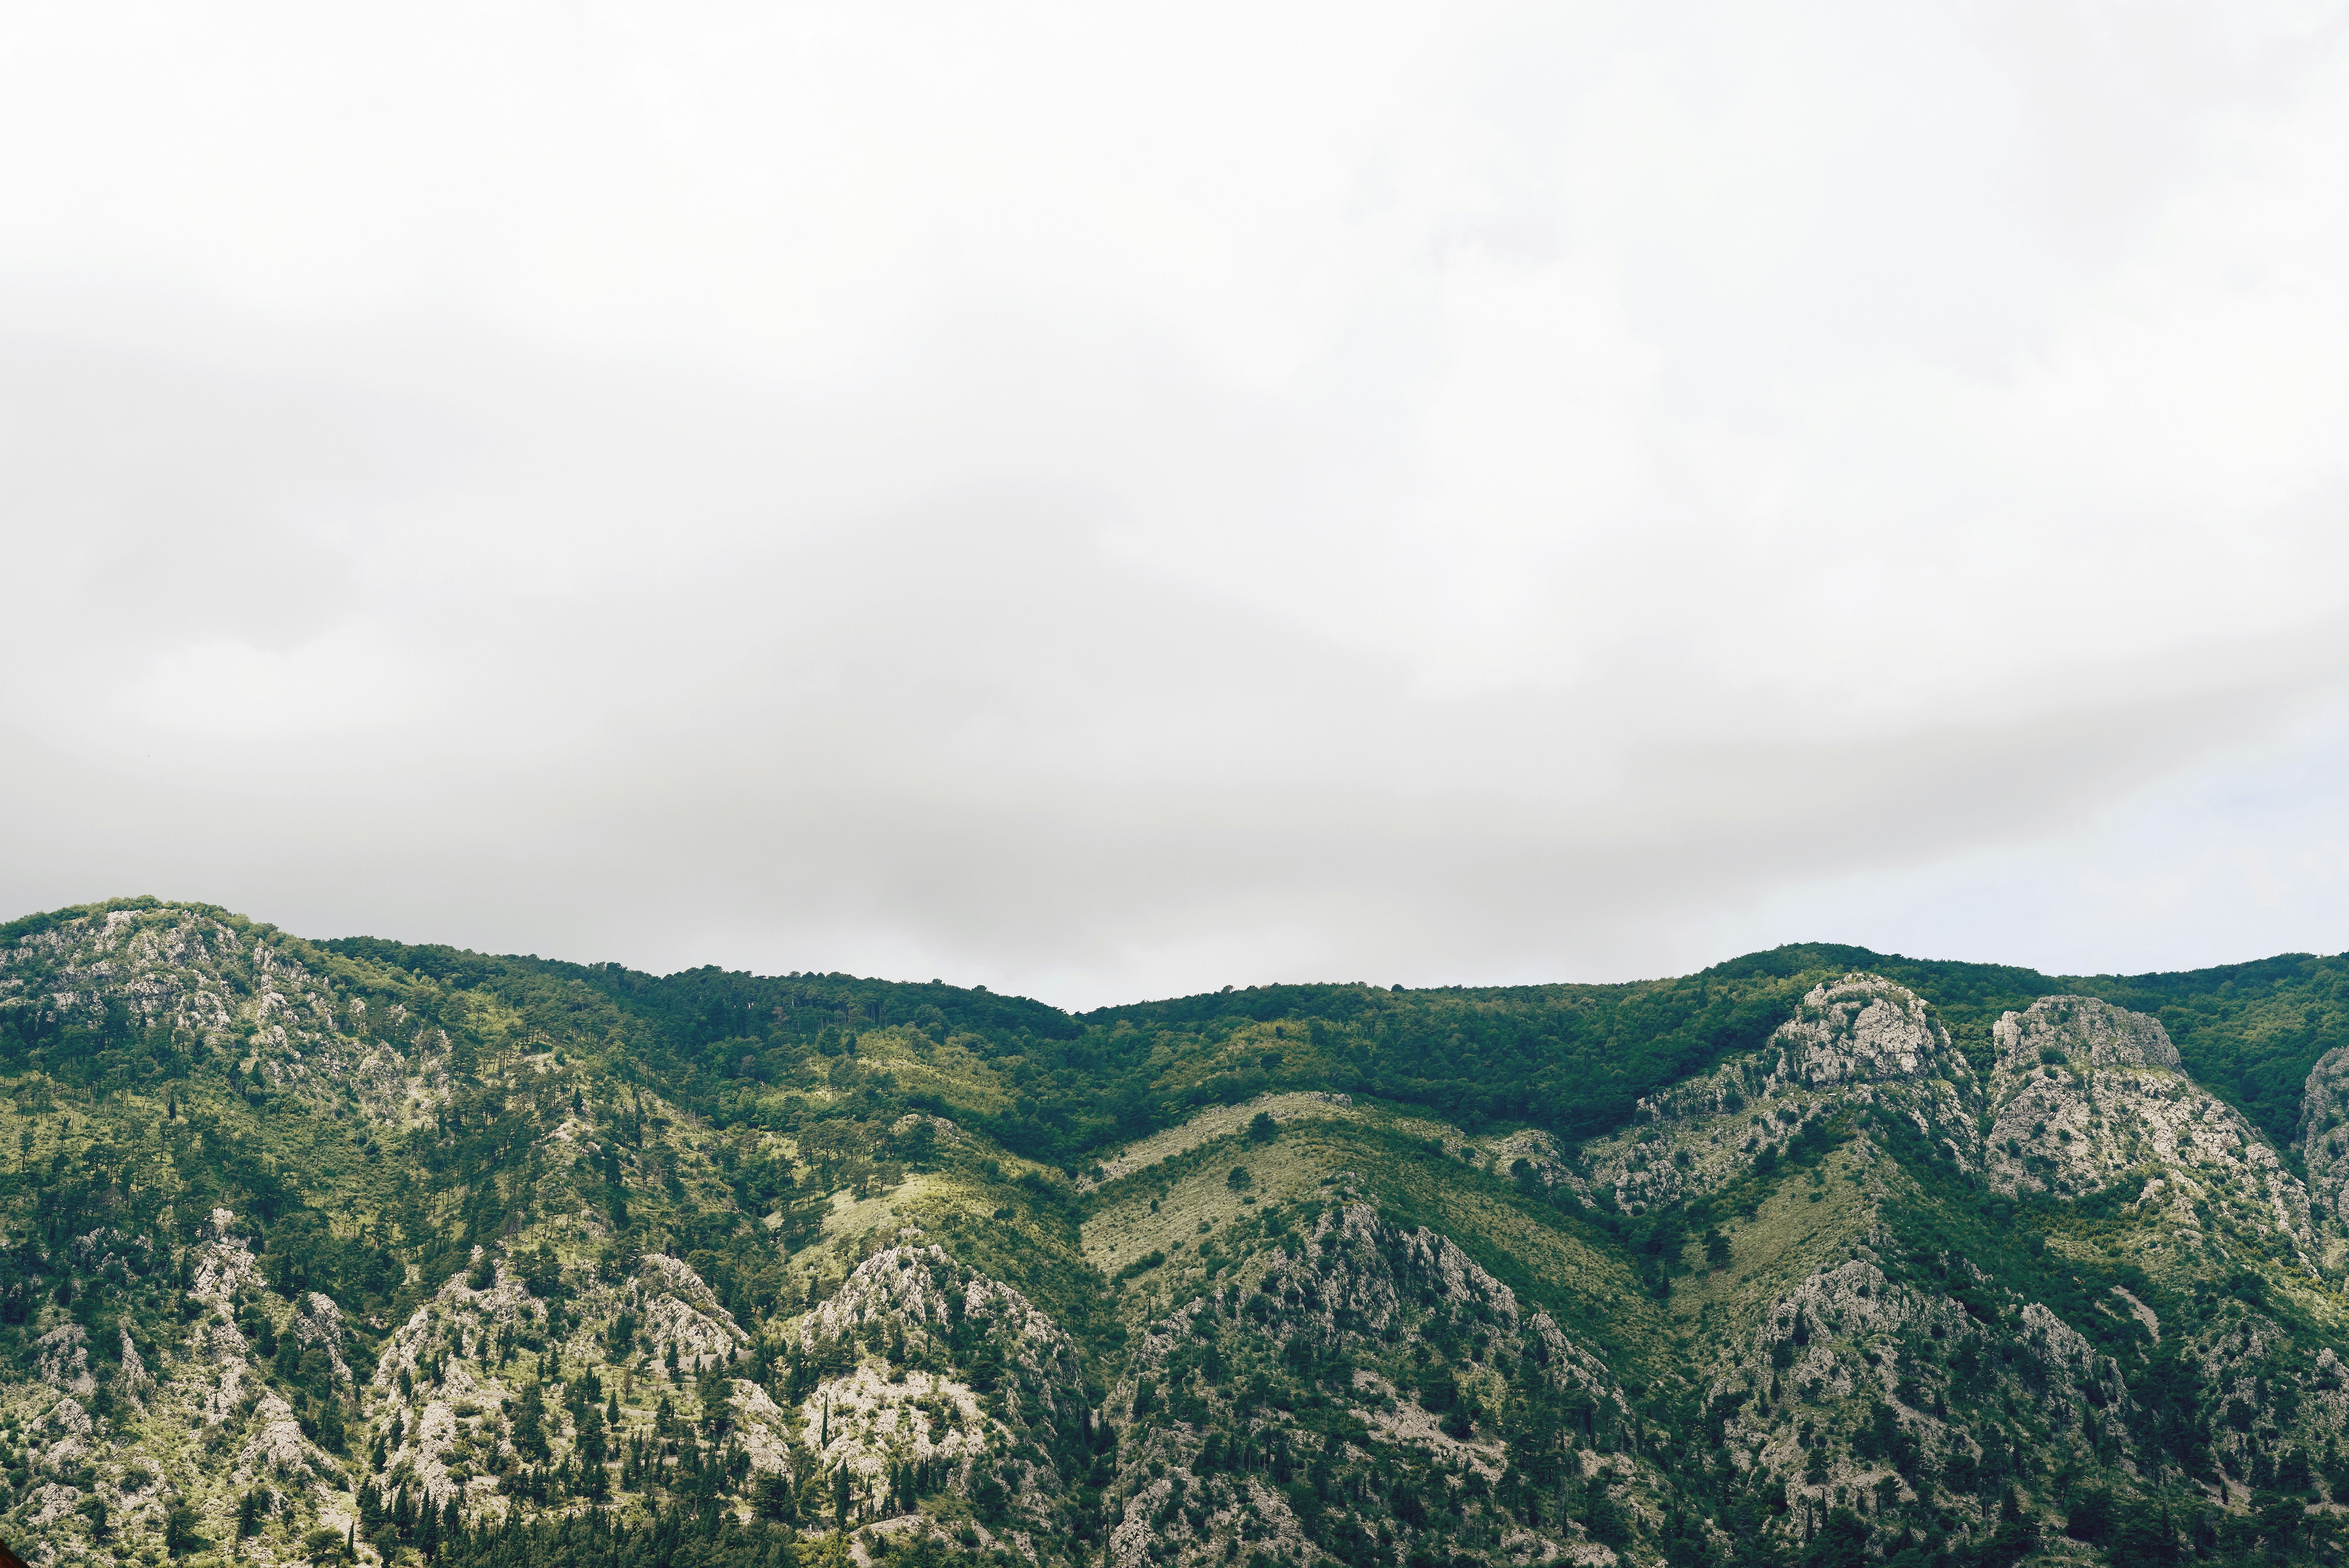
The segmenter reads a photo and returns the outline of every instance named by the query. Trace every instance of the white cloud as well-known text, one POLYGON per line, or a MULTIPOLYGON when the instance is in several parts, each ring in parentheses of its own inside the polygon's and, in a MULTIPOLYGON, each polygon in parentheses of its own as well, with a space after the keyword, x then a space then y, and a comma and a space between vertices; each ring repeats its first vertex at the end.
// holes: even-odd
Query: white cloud
POLYGON ((15 587, 0 639, 0 899, 21 908, 134 887, 222 900, 291 923, 638 960, 951 974, 1081 1003, 1276 975, 1435 979, 1654 973, 1797 935, 2100 968, 2341 944, 2348 830, 2327 779, 2349 596, 2339 430, 2349 409, 2349 64, 2333 11, 2057 8, 1282 10, 410 8, 395 24, 288 6, 29 15, 0 71, 1 552, 15 587))

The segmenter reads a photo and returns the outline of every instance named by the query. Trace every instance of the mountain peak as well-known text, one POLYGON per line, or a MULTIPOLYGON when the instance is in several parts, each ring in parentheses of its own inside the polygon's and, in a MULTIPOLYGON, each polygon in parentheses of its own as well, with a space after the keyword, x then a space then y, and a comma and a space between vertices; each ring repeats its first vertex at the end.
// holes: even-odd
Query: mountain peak
POLYGON ((1935 1077, 1971 1080, 1971 1066, 1951 1047, 1951 1036, 1920 996, 1906 987, 1872 974, 1852 973, 1805 993, 1795 1016, 1780 1026, 1770 1041, 1783 1055, 1771 1078, 1810 1087, 1935 1077))

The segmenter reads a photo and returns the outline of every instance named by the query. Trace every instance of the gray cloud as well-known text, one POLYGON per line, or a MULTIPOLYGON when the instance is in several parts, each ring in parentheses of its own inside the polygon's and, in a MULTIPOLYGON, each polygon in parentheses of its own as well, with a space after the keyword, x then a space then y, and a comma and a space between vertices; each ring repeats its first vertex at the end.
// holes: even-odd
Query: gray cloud
MULTIPOLYGON (((873 39, 832 74, 739 17, 632 42, 647 75, 495 57, 387 162, 382 104, 316 105, 311 143, 288 141, 289 89, 255 87, 248 120, 189 123, 218 156, 182 201, 101 138, 56 156, 94 182, 0 190, 37 218, 0 246, 1 902, 16 910, 133 890, 218 900, 289 925, 632 961, 951 975, 1079 1004, 1268 978, 1519 979, 1659 973, 1781 940, 1822 936, 2080 970, 2340 945, 2349 844, 2328 766, 2343 744, 2344 306, 2339 48, 2273 18, 2199 41, 2033 23, 1807 21, 1816 51, 1717 54, 1624 15, 1482 18, 1433 36, 1368 27, 1339 69, 1304 36, 1265 43, 1293 72, 1259 79, 1179 38, 1119 94, 1087 75, 1136 39, 1056 36, 1065 71, 1015 99, 873 39), (1212 88, 1223 108, 1170 143, 1164 116, 1212 88), (718 36, 802 88, 754 93, 718 36), (885 111, 861 94, 900 67, 927 85, 885 111), (526 103, 532 128, 482 139, 474 122, 526 103), (2080 116, 2048 84, 2070 74, 2103 108, 2080 116)), ((284 45, 373 79, 343 35, 284 45)), ((1015 26, 974 58, 1032 73, 1015 26)))

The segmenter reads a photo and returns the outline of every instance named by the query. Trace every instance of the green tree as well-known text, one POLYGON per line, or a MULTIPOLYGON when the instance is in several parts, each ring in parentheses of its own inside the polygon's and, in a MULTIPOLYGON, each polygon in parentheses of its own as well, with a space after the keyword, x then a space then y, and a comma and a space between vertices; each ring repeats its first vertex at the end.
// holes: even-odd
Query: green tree
POLYGON ((1832 1509, 1806 1557, 1806 1568, 1863 1568, 1868 1562, 1868 1528, 1865 1522, 1847 1509, 1832 1509))
POLYGON ((2109 1493, 2098 1487, 2081 1491, 2075 1497, 2066 1520, 2065 1533, 2070 1538, 2093 1545, 2103 1545, 2110 1536, 2114 1522, 2112 1500, 2109 1493))
POLYGON ((2002 1499, 2000 1523, 1985 1548, 1984 1562, 1997 1568, 2018 1562, 2036 1550, 2041 1535, 2036 1524, 2023 1513, 2014 1490, 2009 1487, 2002 1499))
POLYGON ((2271 1552, 2279 1555, 2288 1555, 2298 1546, 2307 1515, 2305 1503, 2299 1498, 2279 1494, 2264 1494, 2253 1498, 2254 1515, 2260 1535, 2265 1540, 2271 1552))
POLYGON ((2116 1511, 2110 1534, 2108 1555, 2114 1568, 2168 1568, 2178 1561, 2179 1547, 2176 1531, 2167 1506, 2137 1501, 2116 1511))
POLYGON ((585 1465, 600 1468, 608 1457, 605 1424, 602 1408, 591 1401, 583 1403, 576 1418, 577 1449, 581 1461, 585 1465))
POLYGON ((201 1517, 192 1507, 183 1501, 172 1504, 167 1511, 164 1523, 164 1547, 168 1555, 177 1557, 207 1549, 212 1543, 200 1533, 201 1517))
POLYGON ((542 1384, 533 1382, 526 1386, 512 1419, 513 1440, 518 1452, 530 1462, 541 1464, 550 1461, 552 1454, 545 1429, 546 1406, 542 1384))
POLYGON ((527 1257, 523 1271, 523 1284, 532 1295, 549 1302, 559 1301, 564 1295, 560 1260, 551 1245, 543 1240, 527 1257))

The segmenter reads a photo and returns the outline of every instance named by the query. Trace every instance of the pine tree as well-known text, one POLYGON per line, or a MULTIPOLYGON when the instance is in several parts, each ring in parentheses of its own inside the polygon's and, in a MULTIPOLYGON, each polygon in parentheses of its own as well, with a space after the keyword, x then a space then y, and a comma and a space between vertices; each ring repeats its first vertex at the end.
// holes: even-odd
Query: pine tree
POLYGON ((543 1384, 533 1381, 525 1387, 512 1423, 513 1439, 517 1451, 534 1463, 543 1464, 551 1459, 551 1449, 545 1430, 545 1405, 543 1384))

